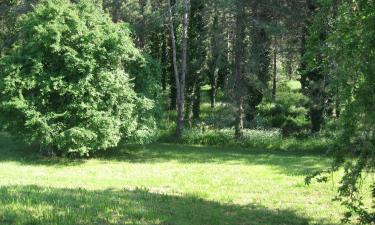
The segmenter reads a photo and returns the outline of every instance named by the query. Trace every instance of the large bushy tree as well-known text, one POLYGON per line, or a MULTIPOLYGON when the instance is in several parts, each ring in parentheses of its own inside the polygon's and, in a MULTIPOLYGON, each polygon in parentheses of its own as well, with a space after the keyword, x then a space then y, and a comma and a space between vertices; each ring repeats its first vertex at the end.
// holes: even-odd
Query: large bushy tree
MULTIPOLYGON (((353 215, 359 216, 359 222, 363 224, 371 224, 375 223, 375 205, 373 200, 371 209, 363 204, 363 196, 361 192, 362 180, 366 176, 366 172, 373 172, 375 167, 375 103, 374 99, 375 93, 375 32, 374 28, 375 24, 375 2, 368 0, 358 0, 354 1, 343 1, 337 6, 334 1, 332 7, 339 11, 331 13, 335 20, 335 29, 329 37, 329 53, 327 69, 330 68, 330 72, 335 76, 338 82, 343 110, 342 120, 343 126, 343 131, 336 152, 338 166, 344 163, 345 167, 345 172, 339 190, 339 199, 349 208, 351 212, 346 214, 348 218, 353 215), (347 156, 356 156, 355 160, 348 160, 347 156)), ((371 187, 372 198, 375 199, 375 184, 372 180, 371 187)))
MULTIPOLYGON (((374 99, 375 93, 375 55, 374 50, 375 44, 375 5, 374 1, 366 0, 340 1, 322 0, 317 16, 327 19, 331 25, 331 31, 319 49, 322 53, 320 69, 329 75, 330 83, 328 87, 336 91, 340 99, 339 106, 342 112, 340 117, 341 127, 333 154, 336 160, 329 172, 337 170, 344 166, 344 174, 341 179, 337 198, 347 207, 348 211, 345 215, 344 222, 350 222, 350 219, 356 218, 359 224, 375 224, 374 201, 371 206, 366 203, 366 198, 363 191, 364 186, 370 189, 373 200, 375 199, 375 185, 373 180, 369 182, 362 182, 366 176, 374 171, 375 165, 375 113, 375 103, 374 99)), ((311 31, 317 33, 321 28, 321 24, 317 19, 313 25, 311 31)), ((317 172, 318 180, 322 181, 328 180, 327 176, 317 172)), ((315 42, 309 44, 318 46, 315 42)), ((307 179, 308 183, 311 177, 307 179)))
POLYGON ((55 150, 65 153, 78 153, 82 155, 101 149, 106 149, 116 146, 122 138, 131 138, 139 127, 138 118, 135 113, 152 108, 152 102, 144 97, 139 98, 134 89, 128 74, 128 69, 123 67, 136 58, 139 53, 133 43, 127 28, 121 23, 116 24, 105 14, 99 6, 91 1, 82 0, 72 4, 70 0, 45 0, 36 6, 33 11, 25 15, 17 25, 18 34, 15 42, 0 60, 1 70, 0 84, 1 96, 0 113, 6 130, 23 138, 28 142, 40 144, 41 148, 47 150, 55 150))

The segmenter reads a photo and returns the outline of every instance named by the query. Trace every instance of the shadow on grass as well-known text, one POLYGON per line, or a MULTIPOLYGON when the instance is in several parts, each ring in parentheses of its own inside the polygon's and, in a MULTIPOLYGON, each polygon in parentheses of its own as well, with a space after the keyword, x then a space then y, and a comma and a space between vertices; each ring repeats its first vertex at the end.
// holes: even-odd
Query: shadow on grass
MULTIPOLYGON (((169 144, 154 144, 152 145, 142 146, 130 145, 99 153, 92 157, 100 160, 133 163, 159 163, 171 161, 177 161, 181 163, 194 164, 202 163, 233 164, 238 164, 261 165, 272 166, 279 171, 288 175, 300 175, 305 176, 316 170, 329 166, 329 158, 321 154, 315 152, 291 151, 282 151, 255 149, 251 149, 235 147, 215 147, 169 144)), ((45 157, 41 156, 37 149, 28 147, 24 144, 12 140, 11 137, 5 134, 0 134, 0 161, 12 161, 27 165, 41 165, 62 167, 67 166, 74 166, 82 164, 87 160, 82 160, 57 157, 45 157)))
POLYGON ((227 205, 205 200, 192 196, 168 195, 153 192, 143 189, 129 190, 125 189, 121 191, 114 190, 92 191, 81 189, 62 189, 33 186, 7 186, 0 188, 0 224, 9 224, 16 225, 20 224, 37 225, 55 224, 64 225, 78 224, 83 225, 104 224, 113 225, 128 224, 149 225, 153 224, 172 225, 255 225, 263 224, 272 225, 297 225, 314 224, 329 225, 323 221, 313 221, 291 210, 271 210, 259 205, 227 205))
POLYGON ((64 158, 62 157, 51 157, 43 156, 40 152, 36 146, 30 146, 20 141, 16 140, 12 137, 6 133, 0 131, 0 161, 14 161, 22 164, 29 165, 40 165, 63 166, 71 166, 78 165, 84 163, 84 160, 64 158))

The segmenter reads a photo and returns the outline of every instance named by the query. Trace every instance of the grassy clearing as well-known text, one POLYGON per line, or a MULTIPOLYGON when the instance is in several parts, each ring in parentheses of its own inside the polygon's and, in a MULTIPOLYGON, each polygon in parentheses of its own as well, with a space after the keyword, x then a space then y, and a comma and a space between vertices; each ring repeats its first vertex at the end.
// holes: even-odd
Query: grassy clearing
POLYGON ((11 141, 8 137, 3 135, 0 139, 0 224, 8 225, 57 224, 61 225, 80 224, 158 224, 193 225, 240 224, 338 224, 341 217, 342 208, 329 200, 334 196, 335 183, 304 185, 304 176, 313 170, 328 165, 329 160, 323 156, 306 152, 280 152, 274 151, 266 153, 247 149, 192 146, 179 146, 171 144, 156 144, 143 147, 135 146, 124 148, 121 152, 108 154, 88 160, 73 160, 37 157, 21 145, 11 141))

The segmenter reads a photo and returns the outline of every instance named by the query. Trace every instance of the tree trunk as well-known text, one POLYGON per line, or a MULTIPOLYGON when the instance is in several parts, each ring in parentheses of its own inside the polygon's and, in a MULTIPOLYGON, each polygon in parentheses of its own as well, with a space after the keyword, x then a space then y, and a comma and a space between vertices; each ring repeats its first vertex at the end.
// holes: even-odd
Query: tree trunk
POLYGON ((171 69, 170 78, 170 90, 169 97, 170 99, 169 110, 173 110, 174 111, 176 110, 177 102, 177 91, 175 78, 173 70, 173 68, 171 69))
POLYGON ((215 108, 216 102, 216 84, 211 83, 210 98, 211 108, 215 108))
POLYGON ((161 77, 162 89, 164 91, 166 91, 167 87, 167 83, 168 65, 168 57, 169 59, 168 50, 168 38, 164 38, 166 39, 162 41, 162 54, 161 58, 162 68, 162 79, 161 77))
POLYGON ((244 131, 243 133, 244 123, 244 110, 243 103, 243 99, 242 96, 239 100, 237 116, 236 120, 235 133, 235 137, 238 139, 240 139, 244 137, 244 131))
POLYGON ((216 95, 218 83, 219 65, 218 66, 219 58, 222 53, 220 49, 225 47, 222 45, 226 45, 226 44, 225 40, 223 43, 223 36, 218 36, 220 32, 219 23, 219 12, 216 5, 214 9, 215 15, 213 19, 212 29, 211 40, 211 50, 212 58, 210 63, 209 64, 208 72, 211 89, 210 92, 210 98, 211 108, 214 108, 216 103, 216 95))
POLYGON ((211 67, 209 72, 210 74, 210 84, 211 88, 210 93, 210 98, 211 108, 214 108, 216 103, 216 94, 217 90, 218 70, 216 63, 216 56, 215 59, 213 63, 212 62, 212 67, 211 67))
MULTIPOLYGON (((178 69, 177 62, 176 43, 175 34, 174 30, 173 17, 171 5, 170 0, 168 0, 169 14, 169 20, 170 30, 172 49, 173 68, 175 84, 176 96, 176 101, 177 105, 180 100, 180 82, 178 69)), ((171 102, 171 106, 175 103, 171 102)), ((172 86, 171 88, 171 93, 172 91, 172 86)))
POLYGON ((121 5, 120 0, 113 0, 112 5, 113 3, 113 22, 115 23, 119 22, 120 18, 120 11, 121 5))
POLYGON ((306 60, 303 59, 304 56, 306 52, 306 39, 308 31, 307 25, 307 22, 305 22, 306 24, 303 26, 301 34, 301 45, 300 54, 301 60, 300 64, 299 71, 301 75, 300 79, 301 87, 301 92, 304 94, 306 94, 307 84, 308 83, 307 78, 306 71, 307 65, 306 60))
POLYGON ((320 132, 321 128, 322 125, 324 120, 323 115, 324 110, 318 106, 319 107, 313 107, 310 109, 311 125, 311 131, 313 134, 316 133, 320 132))
POLYGON ((185 79, 187 71, 187 49, 188 27, 189 0, 184 0, 184 10, 182 18, 182 67, 181 76, 179 80, 180 84, 177 104, 178 112, 178 117, 176 134, 179 139, 182 135, 183 129, 184 115, 185 93, 185 79))
POLYGON ((197 82, 195 89, 193 103, 193 118, 194 120, 198 120, 200 117, 200 112, 201 96, 201 89, 200 82, 197 82))
POLYGON ((179 139, 182 136, 184 119, 185 90, 185 80, 187 69, 187 36, 188 28, 187 30, 189 4, 189 0, 184 0, 184 12, 182 18, 182 65, 181 76, 179 75, 177 63, 176 43, 175 36, 173 21, 172 9, 170 0, 168 0, 169 16, 170 29, 172 42, 172 46, 173 60, 175 79, 176 84, 177 100, 177 122, 176 135, 179 139))
POLYGON ((185 97, 185 108, 184 110, 185 114, 184 119, 188 124, 190 128, 192 125, 191 121, 192 115, 193 100, 194 96, 194 91, 195 90, 191 91, 186 90, 185 97))
POLYGON ((243 81, 244 83, 242 71, 243 50, 244 52, 243 46, 244 32, 243 28, 244 28, 243 22, 244 18, 244 9, 241 0, 237 0, 236 5, 237 3, 237 12, 235 26, 235 59, 235 81, 234 92, 235 100, 237 103, 237 109, 235 125, 235 138, 239 139, 243 138, 243 125, 244 113, 243 100, 244 102, 243 95, 243 81))
POLYGON ((275 47, 274 51, 273 64, 273 74, 272 91, 272 99, 275 103, 276 99, 277 85, 277 52, 275 47))
POLYGON ((177 96, 176 79, 174 65, 175 67, 174 60, 172 38, 169 34, 167 42, 169 42, 168 47, 168 61, 169 59, 171 63, 168 63, 168 80, 170 88, 170 92, 169 95, 170 101, 169 110, 176 110, 177 102, 177 96))

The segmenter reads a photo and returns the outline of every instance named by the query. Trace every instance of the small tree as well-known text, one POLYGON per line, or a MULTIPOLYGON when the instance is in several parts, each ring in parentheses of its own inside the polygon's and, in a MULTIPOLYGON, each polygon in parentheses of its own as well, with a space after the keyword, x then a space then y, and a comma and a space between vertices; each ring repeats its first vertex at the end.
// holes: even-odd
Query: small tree
POLYGON ((1 75, 0 80, 1 99, 0 108, 1 117, 6 130, 21 137, 29 143, 37 143, 45 150, 57 150, 64 153, 78 153, 82 155, 86 155, 93 151, 110 148, 116 146, 122 138, 131 138, 139 125, 135 112, 143 108, 148 110, 152 104, 148 101, 138 98, 124 66, 139 53, 131 40, 129 30, 121 23, 115 24, 93 1, 83 0, 76 4, 68 0, 44 0, 35 7, 33 11, 25 15, 17 25, 19 32, 16 42, 5 54, 0 60, 1 75))

